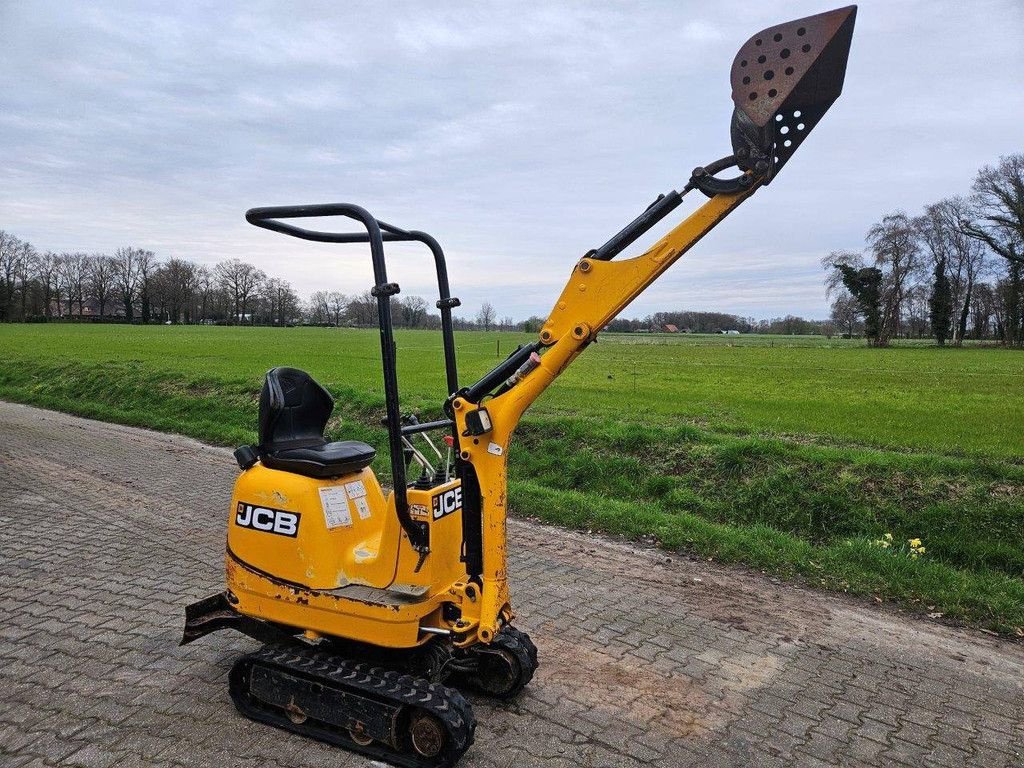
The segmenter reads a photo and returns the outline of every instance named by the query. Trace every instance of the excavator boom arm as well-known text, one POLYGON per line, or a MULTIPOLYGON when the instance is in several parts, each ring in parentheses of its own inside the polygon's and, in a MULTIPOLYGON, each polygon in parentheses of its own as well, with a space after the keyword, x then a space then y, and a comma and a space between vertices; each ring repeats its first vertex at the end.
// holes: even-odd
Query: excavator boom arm
POLYGON ((448 402, 456 427, 462 481, 479 487, 479 553, 466 541, 470 576, 482 584, 476 635, 487 644, 511 615, 506 572, 507 453, 513 433, 523 413, 605 327, 669 267, 759 188, 768 185, 841 93, 857 7, 850 6, 764 29, 743 44, 733 63, 731 78, 734 109, 730 129, 733 153, 720 161, 695 169, 682 194, 675 192, 663 197, 606 244, 579 260, 534 344, 522 348, 476 384, 453 395, 448 402), (644 253, 629 259, 614 257, 678 205, 685 193, 696 188, 710 198, 644 253), (732 166, 741 172, 733 179, 715 175, 732 166))

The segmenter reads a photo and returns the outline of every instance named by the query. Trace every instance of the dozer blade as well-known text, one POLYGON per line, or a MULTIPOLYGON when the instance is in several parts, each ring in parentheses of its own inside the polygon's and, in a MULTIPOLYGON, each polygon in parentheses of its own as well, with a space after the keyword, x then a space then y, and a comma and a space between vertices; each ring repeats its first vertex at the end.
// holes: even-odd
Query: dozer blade
POLYGON ((841 93, 843 85, 856 14, 856 6, 849 6, 770 27, 751 37, 741 48, 734 61, 731 72, 732 97, 735 105, 732 124, 733 149, 740 168, 765 176, 765 184, 785 164, 841 93))

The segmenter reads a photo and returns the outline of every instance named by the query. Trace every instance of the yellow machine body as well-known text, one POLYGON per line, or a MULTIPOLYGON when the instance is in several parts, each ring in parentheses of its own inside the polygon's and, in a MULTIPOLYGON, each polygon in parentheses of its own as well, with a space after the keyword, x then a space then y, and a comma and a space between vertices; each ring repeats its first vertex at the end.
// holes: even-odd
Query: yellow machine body
POLYGON ((432 553, 422 561, 411 547, 395 516, 393 494, 385 494, 370 467, 342 477, 320 479, 265 467, 258 463, 238 476, 229 511, 226 557, 226 585, 240 613, 317 634, 355 640, 395 648, 409 648, 427 641, 431 627, 467 634, 475 624, 480 592, 469 583, 460 562, 462 532, 460 481, 456 480, 427 490, 409 489, 410 512, 430 527, 432 553), (445 603, 460 607, 458 618, 445 622, 441 608, 445 603))

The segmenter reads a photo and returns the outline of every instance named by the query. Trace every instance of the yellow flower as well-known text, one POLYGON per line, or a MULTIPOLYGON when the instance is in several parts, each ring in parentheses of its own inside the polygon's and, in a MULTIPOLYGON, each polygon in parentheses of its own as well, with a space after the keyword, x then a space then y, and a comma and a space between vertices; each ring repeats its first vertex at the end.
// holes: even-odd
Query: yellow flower
POLYGON ((920 547, 922 543, 921 539, 917 538, 912 538, 914 539, 909 539, 909 545, 913 548, 920 547))
POLYGON ((893 539, 893 535, 890 533, 885 533, 883 538, 887 541, 891 542, 893 539))
POLYGON ((921 546, 917 548, 917 552, 920 554, 925 554, 926 550, 924 546, 921 546))

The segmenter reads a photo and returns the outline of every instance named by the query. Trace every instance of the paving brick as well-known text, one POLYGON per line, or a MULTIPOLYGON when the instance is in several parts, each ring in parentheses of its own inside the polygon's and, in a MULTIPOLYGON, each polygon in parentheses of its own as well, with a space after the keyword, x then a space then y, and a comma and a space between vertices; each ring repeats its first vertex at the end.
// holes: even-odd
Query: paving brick
MULTIPOLYGON (((478 722, 477 743, 463 761, 467 768, 695 766, 986 765, 1024 767, 1024 649, 967 632, 911 620, 839 597, 781 585, 745 572, 644 548, 512 520, 509 525, 513 597, 523 626, 539 644, 543 663, 533 683, 515 704, 499 704, 471 695, 478 722)), ((182 649, 176 647, 184 605, 219 588, 226 508, 236 469, 229 452, 178 438, 0 403, 0 516, 21 523, 5 527, 0 582, 0 766, 134 768, 311 768, 366 765, 365 761, 325 745, 246 721, 237 715, 225 690, 232 658, 255 646, 251 640, 223 634, 182 649)))

